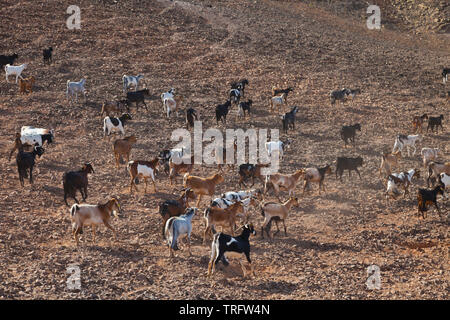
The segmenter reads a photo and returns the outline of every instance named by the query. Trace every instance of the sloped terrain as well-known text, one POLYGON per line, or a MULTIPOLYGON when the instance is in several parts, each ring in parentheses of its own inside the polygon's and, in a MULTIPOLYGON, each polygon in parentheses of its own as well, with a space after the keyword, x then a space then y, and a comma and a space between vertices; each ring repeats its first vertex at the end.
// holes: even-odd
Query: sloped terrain
MULTIPOLYGON (((378 175, 380 154, 391 150, 396 134, 411 134, 411 120, 415 114, 444 115, 444 132, 425 134, 416 155, 402 159, 400 171, 421 166, 420 147, 439 147, 448 162, 450 134, 448 130, 449 100, 440 73, 449 62, 448 34, 414 35, 393 30, 369 31, 362 19, 336 16, 330 11, 299 2, 229 0, 217 1, 80 1, 82 30, 68 30, 65 23, 69 2, 49 1, 45 3, 5 0, 0 11, 2 22, 0 52, 4 54, 19 53, 18 63, 29 63, 23 75, 37 78, 35 93, 21 96, 15 84, 0 80, 0 145, 4 156, 0 161, 0 298, 12 299, 414 299, 449 299, 449 203, 440 201, 442 218, 433 208, 425 221, 416 217, 416 188, 425 186, 425 169, 421 167, 421 177, 411 188, 409 195, 387 206, 384 196, 385 185, 378 175), (253 262, 258 277, 244 280, 237 259, 227 268, 220 266, 212 281, 205 278, 211 247, 202 245, 203 222, 199 215, 193 221, 192 258, 182 249, 172 261, 162 239, 158 202, 176 198, 181 186, 180 178, 173 188, 164 174, 157 175, 157 192, 144 194, 142 183, 138 194, 129 195, 129 178, 124 165, 116 171, 112 150, 112 140, 103 139, 103 119, 100 115, 100 102, 122 95, 121 75, 143 73, 150 92, 156 96, 172 87, 186 98, 182 108, 193 107, 199 111, 204 129, 215 126, 214 107, 226 100, 230 82, 246 77, 250 82, 245 94, 254 101, 251 120, 235 120, 235 108, 228 120, 228 128, 281 128, 280 117, 267 111, 272 84, 295 87, 288 104, 300 107, 296 129, 281 137, 293 141, 281 165, 281 172, 289 173, 301 167, 324 166, 342 155, 363 157, 362 179, 344 174, 342 183, 332 175, 325 178, 326 192, 318 195, 317 184, 304 196, 297 187, 300 205, 287 219, 288 235, 280 234, 272 241, 260 238, 261 215, 259 209, 253 209, 252 220, 259 234, 251 240, 253 262), (98 203, 113 195, 119 197, 125 213, 112 223, 118 231, 119 243, 113 243, 111 233, 102 227, 97 234, 97 244, 92 244, 88 229, 78 250, 70 234, 69 210, 63 203, 62 176, 65 171, 77 169, 86 161, 91 161, 96 172, 89 177, 89 203, 98 203), (24 124, 55 129, 57 139, 37 162, 34 184, 20 188, 15 160, 8 161, 8 153, 15 134, 24 124), (65 98, 66 80, 77 80, 87 78, 88 98, 86 103, 70 104, 65 98), (343 87, 360 88, 362 93, 353 104, 329 106, 329 91, 343 87), (355 148, 344 148, 339 135, 340 126, 357 122, 363 126, 355 148), (67 267, 72 264, 80 265, 82 289, 71 291, 66 287, 67 267), (367 290, 367 267, 374 264, 381 268, 381 290, 367 290), (42 49, 51 45, 54 49, 54 61, 50 66, 42 63, 42 49)), ((132 152, 132 159, 151 159, 161 150, 175 145, 170 140, 171 131, 185 126, 181 116, 166 120, 159 100, 147 101, 149 112, 132 110, 133 120, 126 124, 126 134, 136 134, 138 142, 132 152)), ((236 169, 228 172, 217 193, 238 189, 236 169)), ((199 165, 193 173, 203 176, 213 174, 217 168, 199 165)), ((210 200, 205 198, 199 207, 205 208, 210 200)))

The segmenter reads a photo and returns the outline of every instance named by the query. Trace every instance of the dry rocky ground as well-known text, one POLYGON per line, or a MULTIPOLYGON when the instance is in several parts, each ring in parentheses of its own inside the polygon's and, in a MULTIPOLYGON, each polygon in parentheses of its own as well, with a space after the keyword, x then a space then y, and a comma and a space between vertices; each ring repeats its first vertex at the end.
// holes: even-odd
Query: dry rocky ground
MULTIPOLYGON (((397 133, 411 133, 411 117, 427 112, 432 115, 444 114, 444 132, 426 134, 418 147, 432 146, 441 148, 447 161, 450 153, 448 85, 444 87, 440 74, 443 66, 449 67, 449 34, 427 33, 421 35, 395 30, 369 31, 360 15, 337 16, 327 8, 297 1, 288 2, 263 0, 111 1, 80 0, 82 30, 68 30, 65 23, 69 1, 44 1, 3 0, 1 8, 0 54, 19 53, 18 63, 29 63, 23 75, 37 78, 35 93, 20 96, 16 85, 0 78, 0 146, 4 155, 0 160, 0 298, 7 299, 421 299, 449 299, 449 204, 441 201, 442 219, 433 208, 426 220, 416 219, 416 188, 425 186, 425 169, 408 196, 387 207, 384 198, 385 183, 378 178, 380 154, 391 149, 397 133), (295 87, 288 104, 300 106, 296 130, 288 134, 294 145, 285 155, 280 172, 288 173, 305 166, 322 166, 342 155, 363 157, 362 179, 345 174, 342 183, 332 175, 325 179, 327 193, 318 196, 317 185, 304 196, 297 187, 301 205, 287 218, 288 235, 281 234, 271 241, 257 237, 251 239, 256 278, 244 279, 236 260, 226 269, 221 266, 212 281, 205 278, 210 248, 201 244, 203 223, 198 216, 193 221, 193 257, 183 250, 171 261, 160 234, 161 223, 156 207, 161 200, 175 198, 181 185, 172 188, 163 174, 158 176, 156 192, 129 194, 125 165, 116 170, 111 149, 112 140, 103 139, 100 102, 121 95, 121 75, 143 73, 150 92, 155 96, 173 86, 187 99, 183 107, 192 106, 200 112, 204 129, 215 126, 214 106, 225 101, 230 82, 245 77, 250 81, 246 94, 254 100, 253 118, 245 121, 229 118, 228 128, 280 128, 279 117, 267 111, 271 85, 295 87), (84 161, 91 161, 96 172, 90 178, 88 203, 103 202, 108 196, 118 196, 124 209, 123 217, 113 222, 119 233, 119 243, 114 243, 110 232, 101 227, 95 244, 91 244, 91 235, 88 231, 79 250, 70 235, 69 209, 63 203, 62 176, 65 171, 78 169, 84 161), (20 188, 15 160, 7 161, 7 154, 15 133, 23 124, 55 129, 56 141, 37 162, 34 184, 20 188), (87 78, 88 102, 70 105, 65 98, 66 81, 87 78), (353 104, 329 106, 329 91, 344 87, 360 88, 362 93, 353 104), (340 126, 356 122, 363 124, 355 148, 344 148, 339 136, 340 126), (67 290, 67 266, 78 263, 81 271, 82 290, 67 290), (366 287, 367 267, 374 264, 381 268, 381 290, 370 290, 366 287), (50 66, 42 63, 42 49, 51 45, 54 49, 54 62, 50 66)), ((163 116, 161 101, 148 101, 149 111, 133 112, 133 119, 126 127, 126 132, 137 134, 138 142, 132 152, 132 159, 151 159, 161 149, 175 145, 169 139, 172 131, 185 125, 182 116, 168 120, 163 116)), ((238 177, 236 170, 231 170, 217 192, 236 190, 238 177)), ((401 170, 421 166, 420 155, 401 159, 401 170)), ((193 171, 199 175, 211 175, 216 169, 204 166, 193 171)), ((252 219, 259 232, 262 219, 258 210, 253 210, 252 219)), ((209 198, 200 203, 204 209, 209 198)))

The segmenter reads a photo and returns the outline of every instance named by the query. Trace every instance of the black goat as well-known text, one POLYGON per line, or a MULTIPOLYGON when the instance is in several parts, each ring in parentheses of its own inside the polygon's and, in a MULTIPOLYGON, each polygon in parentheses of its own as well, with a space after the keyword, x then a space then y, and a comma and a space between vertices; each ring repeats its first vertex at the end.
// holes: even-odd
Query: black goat
POLYGON ((230 100, 227 100, 224 104, 218 105, 217 106, 215 112, 216 110, 216 117, 217 125, 219 124, 219 120, 223 120, 222 121, 225 125, 226 121, 226 117, 229 111, 231 104, 230 100))
POLYGON ((52 53, 53 49, 54 48, 50 47, 47 49, 43 49, 43 59, 44 63, 47 62, 50 64, 52 61, 52 53))
POLYGON ((331 92, 330 95, 331 104, 334 105, 336 100, 340 100, 342 104, 343 104, 347 96, 351 94, 351 90, 344 88, 341 90, 336 90, 331 92))
POLYGON ((29 170, 29 180, 31 185, 33 182, 32 173, 35 162, 36 154, 40 158, 44 152, 43 148, 37 145, 35 145, 32 152, 26 152, 20 149, 16 157, 16 161, 18 169, 19 177, 22 188, 24 185, 24 178, 28 178, 27 170, 29 170))
POLYGON ((197 121, 198 119, 198 117, 195 109, 191 108, 190 108, 186 110, 186 125, 188 130, 194 126, 194 121, 197 121))
POLYGON ((13 65, 15 60, 18 59, 18 55, 15 53, 12 55, 7 56, 5 55, 0 55, 0 67, 3 71, 3 66, 7 65, 8 64, 13 65))
MULTIPOLYGON (((250 252, 250 247, 249 238, 251 234, 256 235, 256 233, 252 224, 247 224, 242 227, 242 234, 236 237, 235 237, 222 233, 215 233, 214 227, 213 229, 212 227, 214 235, 211 247, 211 258, 208 265, 208 276, 214 273, 216 265, 221 259, 225 266, 230 265, 225 255, 226 252, 233 252, 237 253, 244 254, 251 267, 251 272, 254 276, 253 266, 251 265, 250 252)), ((243 265, 240 260, 241 268, 245 277, 245 270, 243 265)))
POLYGON ((432 190, 419 188, 417 197, 418 201, 418 211, 417 215, 420 216, 421 213, 423 219, 427 218, 426 217, 426 211, 428 210, 427 205, 431 205, 434 204, 439 214, 441 217, 441 213, 437 204, 437 194, 445 195, 444 194, 445 190, 445 186, 442 182, 438 182, 440 183, 433 189, 432 190))
POLYGON ((351 175, 351 170, 355 170, 358 174, 361 180, 361 176, 357 168, 358 167, 363 165, 363 160, 361 157, 353 158, 342 157, 338 157, 337 159, 336 170, 336 180, 339 173, 340 179, 341 182, 342 180, 342 175, 345 169, 349 171, 349 178, 351 175))
POLYGON ((252 101, 250 98, 247 102, 240 102, 239 105, 238 109, 239 117, 243 117, 245 118, 247 111, 247 115, 251 115, 250 114, 251 109, 252 101))
POLYGON ((131 103, 135 102, 137 111, 139 107, 139 103, 142 103, 145 107, 146 110, 149 111, 145 102, 145 98, 150 96, 149 91, 148 89, 143 89, 133 92, 127 92, 126 101, 127 106, 130 107, 131 103))
POLYGON ((292 107, 291 111, 282 116, 282 121, 283 131, 287 134, 288 129, 291 128, 293 131, 295 128, 295 116, 298 111, 298 107, 297 106, 293 106, 295 107, 292 107))
POLYGON ((348 126, 344 126, 341 128, 340 135, 341 137, 344 141, 346 147, 349 139, 355 146, 355 140, 356 130, 361 131, 361 125, 358 123, 356 123, 356 124, 348 126))
POLYGON ((438 133, 438 131, 439 125, 442 129, 443 131, 442 121, 444 118, 443 114, 438 117, 429 117, 428 120, 427 133, 431 127, 431 131, 434 132, 434 127, 436 127, 436 133, 438 133))
POLYGON ((93 168, 90 163, 85 163, 81 169, 77 171, 71 171, 64 173, 63 177, 64 199, 67 206, 69 206, 67 200, 67 196, 73 198, 78 205, 79 201, 76 198, 76 191, 79 190, 82 196, 83 201, 87 200, 88 174, 91 173, 95 173, 93 168))

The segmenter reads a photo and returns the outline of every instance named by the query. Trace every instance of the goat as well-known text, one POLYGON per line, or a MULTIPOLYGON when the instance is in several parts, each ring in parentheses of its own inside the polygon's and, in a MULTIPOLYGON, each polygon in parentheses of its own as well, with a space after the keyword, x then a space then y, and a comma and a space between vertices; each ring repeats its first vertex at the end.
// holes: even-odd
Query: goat
POLYGON ((281 95, 270 98, 270 112, 272 113, 275 105, 278 109, 279 114, 280 112, 280 105, 281 107, 286 104, 286 93, 281 94, 281 95))
POLYGON ((264 218, 263 224, 261 228, 261 235, 263 239, 265 230, 269 238, 271 238, 269 233, 272 220, 276 222, 277 227, 278 231, 273 234, 276 235, 280 231, 278 227, 278 222, 282 220, 284 228, 285 234, 287 236, 287 229, 285 223, 286 218, 288 217, 289 211, 292 207, 297 207, 299 206, 298 202, 298 198, 291 197, 284 203, 278 203, 270 202, 264 203, 261 207, 261 214, 264 218))
POLYGON ((351 94, 351 90, 344 88, 340 90, 335 90, 330 93, 330 97, 331 105, 334 105, 336 100, 342 101, 341 102, 343 105, 344 103, 344 102, 347 97, 347 96, 351 94))
POLYGON ((144 76, 143 75, 131 76, 123 75, 122 80, 123 78, 123 92, 125 93, 130 86, 134 86, 135 90, 134 91, 136 92, 138 88, 139 82, 140 80, 144 78, 144 76))
POLYGON ((231 108, 231 104, 230 100, 228 100, 223 104, 217 105, 215 110, 216 118, 217 125, 219 125, 219 120, 221 120, 223 124, 226 124, 226 117, 229 111, 230 106, 231 108))
POLYGON ((113 146, 113 150, 117 169, 119 168, 120 157, 121 158, 124 154, 126 158, 126 163, 128 163, 132 146, 137 142, 137 140, 136 136, 132 135, 128 136, 123 139, 118 139, 114 142, 113 146))
POLYGON ((284 100, 285 98, 285 103, 287 103, 287 99, 289 92, 293 91, 293 88, 291 87, 289 87, 285 89, 280 89, 274 86, 272 88, 272 97, 277 96, 283 94, 285 94, 284 100))
POLYGON ((295 130, 295 116, 298 111, 298 107, 297 106, 293 106, 295 107, 292 107, 291 111, 282 116, 282 124, 283 130, 286 134, 290 126, 292 130, 295 130))
POLYGON ((47 145, 54 142, 54 130, 52 129, 48 130, 50 129, 37 128, 30 126, 23 126, 21 129, 21 140, 22 144, 27 144, 32 146, 36 145, 43 146, 44 143, 47 142, 47 145))
POLYGON ((422 141, 422 137, 420 134, 416 135, 408 135, 408 136, 400 134, 401 135, 397 135, 392 152, 393 153, 395 153, 398 149, 402 154, 403 157, 403 149, 406 145, 407 153, 408 151, 408 156, 410 156, 410 148, 414 148, 413 156, 414 156, 416 151, 416 147, 415 145, 417 141, 422 141))
POLYGON ((142 103, 145 107, 146 110, 149 111, 145 102, 145 98, 150 96, 149 91, 148 89, 144 89, 133 92, 127 92, 126 97, 126 103, 128 107, 131 107, 131 103, 135 102, 136 109, 137 111, 139 107, 139 103, 142 103))
POLYGON ((238 201, 223 209, 219 207, 210 207, 204 210, 204 218, 206 225, 205 232, 204 230, 203 244, 206 244, 206 240, 207 232, 218 226, 223 226, 221 227, 229 226, 233 236, 235 232, 236 220, 237 213, 244 214, 244 209, 243 205, 241 201, 238 201))
POLYGON ((439 175, 440 179, 440 181, 444 184, 446 188, 449 186, 450 186, 450 174, 447 174, 444 172, 439 175))
POLYGON ((177 175, 181 173, 186 173, 190 174, 192 172, 194 164, 194 156, 191 156, 190 163, 179 163, 181 164, 174 163, 174 162, 171 158, 169 161, 169 173, 170 185, 172 185, 172 180, 175 180, 177 175))
POLYGON ((418 218, 421 214, 423 219, 427 218, 426 217, 426 211, 428 210, 427 205, 431 205, 434 204, 438 212, 440 217, 441 217, 441 213, 437 204, 437 195, 440 194, 444 197, 445 192, 445 186, 443 183, 439 183, 433 190, 419 188, 418 191, 417 197, 418 203, 418 210, 417 214, 418 218))
POLYGON ((438 133, 439 125, 442 129, 443 131, 442 121, 444 118, 443 114, 438 117, 429 117, 428 121, 427 132, 428 132, 431 127, 431 131, 434 132, 434 127, 436 127, 436 133, 438 133))
POLYGON ((179 107, 178 108, 177 104, 179 105, 181 101, 183 101, 184 98, 182 96, 178 96, 175 100, 175 98, 168 98, 164 99, 163 103, 167 116, 168 119, 172 113, 175 112, 177 113, 177 117, 179 112, 178 113, 179 107), (178 100, 178 104, 177 102, 176 100, 178 100))
POLYGON ((229 98, 230 102, 234 103, 238 105, 240 103, 240 99, 242 95, 242 92, 238 89, 231 89, 229 93, 229 98))
POLYGON ((40 158, 44 152, 43 148, 37 145, 36 145, 32 152, 19 151, 16 157, 16 161, 19 175, 19 179, 22 187, 24 187, 24 178, 28 177, 27 171, 29 170, 29 180, 31 185, 33 182, 32 173, 35 162, 36 154, 40 158))
POLYGON ((19 76, 22 80, 21 72, 22 74, 23 70, 27 68, 27 64, 26 63, 18 66, 14 66, 9 64, 6 64, 4 69, 6 74, 6 81, 9 83, 8 75, 15 75, 16 77, 15 83, 17 84, 19 76))
MULTIPOLYGON (((222 233, 214 233, 214 235, 211 247, 211 256, 210 261, 208 265, 208 271, 207 276, 209 277, 215 273, 215 267, 218 263, 221 260, 226 267, 229 263, 225 255, 226 251, 231 254, 240 256, 243 254, 245 255, 247 260, 250 265, 251 273, 254 277, 255 273, 253 267, 251 263, 250 254, 250 249, 249 238, 251 234, 256 235, 256 233, 252 224, 246 224, 240 228, 244 229, 243 230, 240 236, 235 237, 222 233)), ((241 261, 239 261, 244 277, 246 276, 245 268, 241 261)))
POLYGON ((43 49, 43 61, 44 63, 48 62, 50 64, 52 61, 52 53, 53 49, 54 48, 50 47, 47 49, 43 49))
POLYGON ((238 82, 235 82, 231 84, 231 89, 236 89, 240 91, 242 97, 244 97, 245 86, 249 84, 248 80, 246 79, 242 79, 238 82))
MULTIPOLYGON (((247 260, 250 265, 252 275, 255 274, 251 263, 250 254, 250 249, 249 238, 251 234, 256 235, 256 233, 252 224, 247 224, 242 227, 243 228, 241 235, 235 237, 222 233, 222 232, 214 234, 212 243, 211 248, 211 257, 208 266, 208 271, 207 276, 210 277, 215 271, 215 267, 220 260, 224 263, 225 267, 226 266, 230 265, 225 255, 226 252, 241 254, 245 255, 247 260)), ((240 263, 244 276, 246 275, 245 268, 240 260, 240 263)))
POLYGON ((86 79, 82 79, 78 82, 73 82, 69 80, 67 80, 66 91, 66 98, 68 99, 70 93, 71 97, 71 102, 73 102, 73 96, 75 93, 76 98, 76 102, 78 102, 78 94, 79 92, 83 93, 85 101, 86 101, 86 90, 84 86, 86 81, 86 79))
POLYGON ((349 174, 349 177, 351 177, 351 170, 355 170, 358 174, 361 180, 361 176, 358 170, 358 167, 363 165, 363 160, 360 156, 355 158, 339 157, 337 158, 336 171, 336 180, 338 175, 340 176, 340 180, 342 183, 342 175, 344 171, 344 170, 348 170, 349 174))
POLYGON ((35 82, 35 79, 32 75, 31 77, 25 78, 24 79, 20 78, 19 81, 19 92, 22 93, 26 94, 28 90, 29 93, 32 93, 32 88, 35 82))
POLYGON ((199 204, 203 195, 207 195, 212 196, 215 191, 216 185, 222 183, 224 180, 223 176, 217 173, 213 175, 206 178, 195 176, 190 176, 189 173, 185 173, 183 180, 183 184, 184 188, 191 188, 198 196, 196 207, 199 207, 199 204))
POLYGON ((104 137, 109 136, 111 133, 116 132, 120 132, 122 136, 123 135, 125 134, 124 127, 127 120, 132 120, 132 116, 128 113, 124 113, 118 118, 114 117, 110 117, 108 116, 104 118, 104 137))
POLYGON ((259 179, 264 185, 264 178, 262 174, 261 173, 261 168, 268 167, 268 165, 266 164, 252 164, 246 163, 248 164, 241 164, 239 167, 239 177, 240 175, 239 184, 239 188, 242 185, 246 186, 244 182, 246 179, 250 178, 252 179, 252 183, 250 187, 254 186, 255 178, 259 179))
POLYGON ((423 131, 423 127, 422 129, 423 123, 424 121, 428 119, 428 115, 426 113, 421 116, 414 116, 412 123, 413 127, 414 133, 417 133, 420 129, 420 133, 424 132, 423 131))
POLYGON ((127 113, 130 113, 130 109, 126 101, 127 100, 121 100, 119 101, 114 101, 116 102, 111 101, 107 101, 103 102, 101 111, 101 115, 102 117, 104 113, 106 116, 110 116, 112 112, 123 113, 124 111, 125 110, 121 107, 125 105, 127 113))
POLYGON ((72 223, 72 234, 76 242, 77 247, 79 245, 78 234, 83 234, 83 226, 92 226, 93 241, 95 244, 95 230, 96 226, 103 224, 113 232, 115 241, 117 241, 116 230, 112 227, 110 223, 112 216, 118 217, 117 211, 121 214, 122 212, 120 204, 116 198, 112 198, 104 204, 90 205, 92 204, 75 204, 71 207, 70 212, 72 223))
POLYGON ((194 127, 194 121, 197 121, 198 119, 197 113, 195 109, 191 108, 190 108, 186 110, 186 126, 188 130, 193 127, 194 127))
POLYGON ((165 225, 165 236, 167 240, 169 248, 170 253, 170 257, 173 257, 173 250, 179 250, 177 243, 178 239, 183 236, 187 236, 189 251, 189 255, 192 255, 190 243, 190 238, 192 230, 192 219, 198 209, 196 208, 187 208, 184 214, 180 216, 176 217, 172 217, 168 219, 165 225))
POLYGON ((159 161, 160 159, 156 158, 151 161, 145 161, 141 160, 133 161, 129 161, 127 166, 127 170, 129 173, 131 178, 130 181, 130 194, 132 194, 133 188, 132 190, 133 185, 137 193, 138 191, 137 187, 135 183, 135 178, 143 177, 145 182, 145 188, 144 193, 148 192, 147 191, 147 178, 151 177, 155 193, 156 193, 155 176, 155 172, 157 169, 159 161))
POLYGON ((251 104, 252 106, 253 101, 250 99, 246 102, 243 101, 239 103, 238 110, 238 114, 241 119, 243 117, 245 120, 246 114, 250 116, 251 104))
POLYGON ((318 182, 319 184, 319 196, 322 188, 325 193, 324 179, 326 174, 331 174, 332 172, 331 165, 327 164, 325 167, 319 168, 308 168, 304 170, 304 185, 303 192, 304 194, 306 190, 309 186, 309 182, 318 182))
POLYGON ((63 178, 64 200, 67 206, 69 206, 67 199, 68 196, 74 199, 77 204, 80 202, 76 199, 76 193, 78 189, 82 196, 82 200, 85 201, 88 196, 87 192, 88 182, 88 174, 95 173, 93 168, 90 163, 85 163, 80 170, 76 171, 71 171, 64 173, 63 178))
POLYGON ((274 152, 278 152, 281 160, 283 159, 284 152, 289 148, 291 142, 288 138, 285 142, 281 141, 274 141, 266 142, 265 144, 265 148, 268 153, 269 157, 271 157, 273 151, 274 152))
POLYGON ((422 148, 421 153, 421 154, 423 157, 423 166, 426 167, 427 167, 428 163, 434 160, 436 160, 441 153, 439 149, 440 148, 422 148))
POLYGON ((261 200, 262 198, 262 193, 260 189, 250 189, 252 190, 233 192, 235 191, 231 191, 221 194, 221 198, 230 201, 234 202, 238 201, 242 201, 249 198, 254 197, 261 200))
POLYGON ((387 175, 391 174, 391 168, 393 167, 397 167, 398 165, 398 161, 401 157, 401 152, 396 152, 398 153, 386 153, 382 154, 380 169, 379 168, 380 177, 383 177, 383 171, 384 169, 386 175, 387 175))
POLYGON ((361 131, 361 126, 359 123, 355 123, 357 124, 346 126, 344 126, 341 128, 340 135, 345 144, 345 148, 347 145, 347 141, 350 140, 355 146, 355 142, 356 130, 361 131))
POLYGON ((168 98, 174 98, 175 93, 175 89, 173 88, 172 88, 166 92, 162 93, 161 95, 161 99, 164 104, 164 100, 168 98))
POLYGON ((267 191, 268 184, 271 183, 275 191, 276 197, 280 200, 279 196, 280 188, 283 188, 287 190, 290 196, 294 195, 295 190, 298 181, 301 176, 305 174, 305 169, 301 169, 292 174, 284 174, 276 173, 271 175, 267 175, 266 177, 264 191, 265 195, 267 191))
POLYGON ((162 228, 162 235, 164 238, 164 232, 166 223, 169 218, 180 215, 184 213, 186 208, 189 206, 188 201, 190 199, 195 199, 195 193, 190 189, 183 189, 179 199, 175 200, 165 200, 159 204, 159 213, 163 219, 162 228))
POLYGON ((438 177, 441 173, 445 173, 449 175, 450 175, 450 162, 443 163, 437 162, 430 162, 428 165, 428 169, 427 186, 430 187, 430 181, 431 181, 435 182, 433 180, 438 178, 438 177))
MULTIPOLYGON (((249 197, 238 201, 241 201, 243 206, 244 214, 236 214, 237 217, 241 217, 246 222, 248 222, 250 214, 249 211, 250 206, 256 207, 260 203, 256 201, 256 197, 251 196, 249 197)), ((237 201, 226 200, 228 199, 222 198, 216 198, 210 202, 210 207, 218 207, 223 209, 227 208, 236 202, 237 201)))
POLYGON ((448 75, 450 72, 450 68, 444 68, 442 72, 443 80, 443 82, 445 85, 448 80, 448 75))
POLYGON ((4 68, 2 67, 8 64, 11 65, 13 65, 15 60, 18 59, 18 55, 15 53, 12 55, 7 56, 5 55, 0 55, 0 68, 4 68))
POLYGON ((396 173, 388 175, 388 180, 387 189, 385 194, 387 201, 390 196, 396 200, 400 193, 397 188, 397 185, 401 185, 404 190, 404 198, 408 192, 409 194, 409 185, 411 184, 414 177, 420 178, 420 171, 417 169, 412 169, 407 172, 396 173))

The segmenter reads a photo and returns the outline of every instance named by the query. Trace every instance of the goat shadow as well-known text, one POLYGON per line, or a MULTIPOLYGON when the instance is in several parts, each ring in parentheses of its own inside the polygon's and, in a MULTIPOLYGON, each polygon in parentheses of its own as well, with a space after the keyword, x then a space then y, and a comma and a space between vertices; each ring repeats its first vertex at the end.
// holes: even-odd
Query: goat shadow
POLYGON ((292 238, 282 238, 283 243, 290 245, 295 245, 299 248, 316 251, 325 252, 339 250, 346 251, 359 252, 359 250, 351 246, 345 244, 337 243, 321 243, 309 240, 304 240, 292 238))

